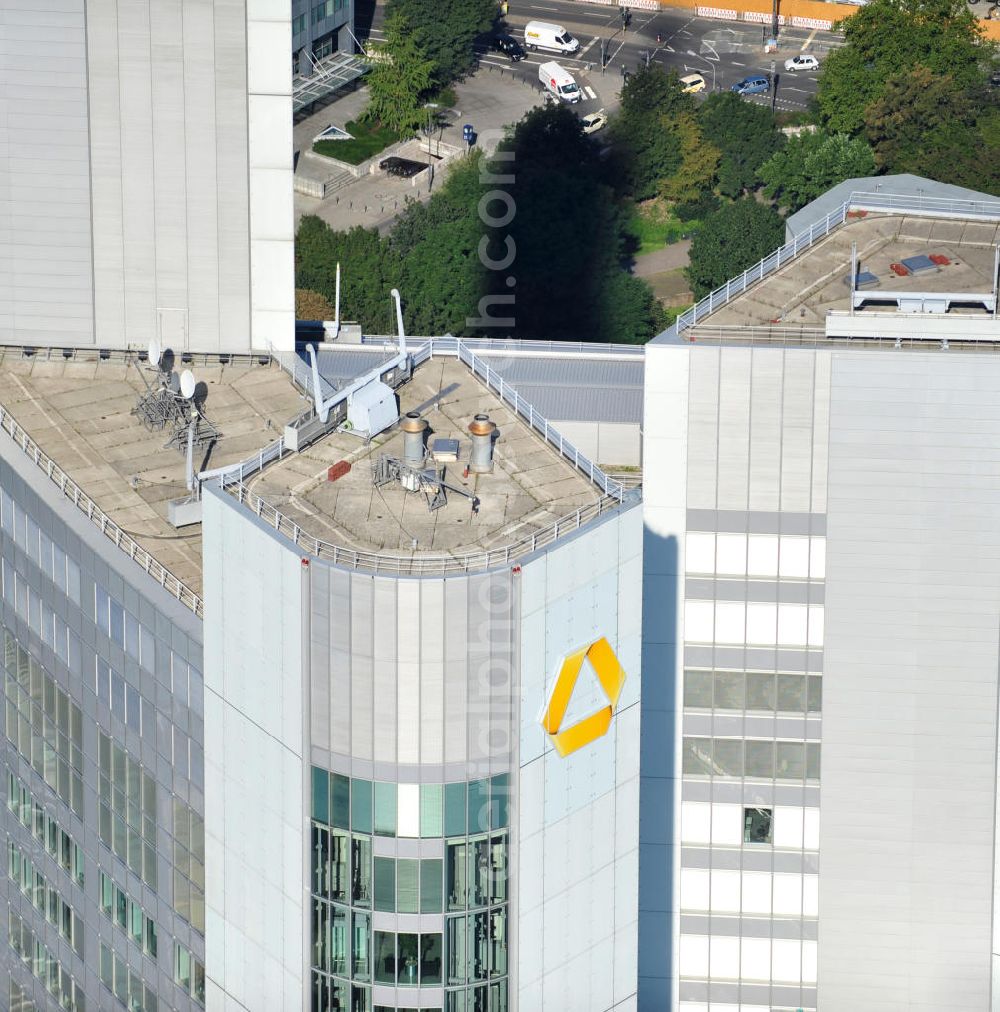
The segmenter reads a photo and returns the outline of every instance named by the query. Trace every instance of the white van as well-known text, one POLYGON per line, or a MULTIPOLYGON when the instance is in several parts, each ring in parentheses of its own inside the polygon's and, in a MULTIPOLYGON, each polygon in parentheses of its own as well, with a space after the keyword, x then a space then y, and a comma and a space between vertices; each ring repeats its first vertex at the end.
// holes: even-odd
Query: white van
POLYGON ((556 62, 547 62, 539 66, 539 79, 545 89, 553 95, 562 100, 571 103, 575 103, 581 100, 581 91, 571 74, 556 62))
POLYGON ((560 53, 570 54, 578 51, 580 47, 580 41, 573 37, 560 25, 538 21, 529 21, 524 30, 525 47, 530 50, 544 49, 560 53))

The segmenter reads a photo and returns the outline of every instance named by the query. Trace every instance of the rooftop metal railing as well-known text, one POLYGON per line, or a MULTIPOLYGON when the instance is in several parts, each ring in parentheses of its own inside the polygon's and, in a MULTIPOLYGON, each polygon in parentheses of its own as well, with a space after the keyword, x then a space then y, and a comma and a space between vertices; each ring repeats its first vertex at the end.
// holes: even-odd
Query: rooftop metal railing
POLYGON ((141 567, 170 594, 200 617, 204 615, 202 599, 155 559, 101 510, 93 500, 39 447, 6 409, 0 406, 0 427, 35 465, 42 470, 63 495, 71 502, 111 541, 141 567))
POLYGON ((995 219, 1000 221, 1000 202, 873 193, 855 192, 840 206, 738 276, 713 291, 680 315, 667 333, 678 336, 746 290, 794 259, 797 255, 845 223, 853 211, 995 219))

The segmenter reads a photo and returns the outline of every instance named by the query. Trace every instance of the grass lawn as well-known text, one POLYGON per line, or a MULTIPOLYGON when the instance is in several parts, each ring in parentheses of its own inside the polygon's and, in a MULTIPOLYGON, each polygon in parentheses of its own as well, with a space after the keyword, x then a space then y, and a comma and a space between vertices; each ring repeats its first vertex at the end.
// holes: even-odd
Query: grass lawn
POLYGON ((638 242, 637 256, 662 248, 666 245, 678 241, 685 235, 691 235, 700 224, 696 221, 682 222, 657 200, 652 200, 634 206, 626 224, 626 229, 638 242))
POLYGON ((370 121, 350 121, 343 128, 352 136, 352 140, 326 140, 317 142, 312 148, 316 153, 355 165, 360 164, 383 150, 400 139, 394 131, 370 121))

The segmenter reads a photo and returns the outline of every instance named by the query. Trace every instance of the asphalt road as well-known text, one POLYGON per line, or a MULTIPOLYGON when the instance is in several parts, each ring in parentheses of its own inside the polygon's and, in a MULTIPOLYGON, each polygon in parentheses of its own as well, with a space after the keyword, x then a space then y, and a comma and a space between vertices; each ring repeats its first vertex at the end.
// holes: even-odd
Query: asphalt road
MULTIPOLYGON (((503 55, 485 50, 480 53, 481 62, 536 81, 539 64, 555 59, 573 73, 588 99, 575 107, 582 115, 601 107, 614 108, 622 81, 622 70, 635 71, 645 62, 647 52, 650 60, 683 74, 698 72, 705 77, 709 90, 726 90, 742 78, 771 69, 773 63, 780 74, 776 108, 783 111, 803 111, 816 90, 817 73, 783 72, 783 60, 801 51, 811 53, 821 59, 842 42, 839 34, 784 27, 779 34, 779 52, 773 55, 762 52, 766 26, 698 18, 685 10, 633 11, 631 25, 623 33, 619 10, 578 0, 512 0, 507 18, 508 31, 522 42, 524 25, 530 20, 544 20, 562 25, 582 42, 575 57, 530 51, 526 59, 513 66, 503 55), (603 73, 601 69, 602 44, 610 59, 603 73)), ((369 38, 382 40, 383 4, 376 4, 370 16, 369 38)), ((748 96, 746 100, 769 105, 771 96, 748 96)))

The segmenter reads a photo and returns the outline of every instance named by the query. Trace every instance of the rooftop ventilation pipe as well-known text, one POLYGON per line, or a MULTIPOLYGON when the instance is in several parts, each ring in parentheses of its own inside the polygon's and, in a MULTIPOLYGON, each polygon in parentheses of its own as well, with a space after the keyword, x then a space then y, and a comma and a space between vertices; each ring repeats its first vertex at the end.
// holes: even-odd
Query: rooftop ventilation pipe
POLYGON ((493 469, 493 438, 496 427, 487 414, 476 414, 469 426, 472 443, 469 465, 470 471, 474 473, 490 473, 493 469))
POLYGON ((412 467, 421 467, 425 459, 425 452, 424 441, 427 424, 426 420, 420 416, 419 412, 411 411, 406 414, 401 422, 400 427, 404 434, 404 446, 403 459, 406 464, 412 467))

